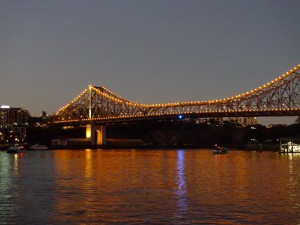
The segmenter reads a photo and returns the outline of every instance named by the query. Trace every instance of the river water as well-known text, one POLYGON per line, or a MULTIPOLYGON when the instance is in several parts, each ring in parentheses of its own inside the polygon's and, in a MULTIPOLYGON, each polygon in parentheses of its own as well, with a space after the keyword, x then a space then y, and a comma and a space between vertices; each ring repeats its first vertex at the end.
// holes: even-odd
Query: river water
POLYGON ((0 173, 1 177, 0 188, 0 224, 132 224, 300 224, 300 154, 281 154, 274 152, 231 151, 224 155, 213 155, 211 151, 203 149, 193 150, 93 150, 83 149, 81 150, 64 150, 30 151, 19 154, 9 154, 5 152, 0 152, 0 173))

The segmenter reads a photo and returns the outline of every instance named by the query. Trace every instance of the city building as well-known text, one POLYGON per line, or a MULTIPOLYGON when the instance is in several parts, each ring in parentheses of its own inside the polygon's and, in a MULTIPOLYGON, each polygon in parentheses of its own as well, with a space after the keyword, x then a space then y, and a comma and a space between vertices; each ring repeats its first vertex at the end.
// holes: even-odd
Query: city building
POLYGON ((257 121, 257 117, 245 117, 244 120, 243 124, 244 126, 257 124, 258 122, 257 121))
POLYGON ((231 121, 241 125, 244 126, 257 124, 258 123, 257 121, 257 117, 229 117, 229 121, 231 121))
POLYGON ((1 127, 6 126, 28 125, 28 122, 30 115, 28 111, 21 108, 15 108, 5 105, 0 105, 0 125, 1 127))
POLYGON ((21 108, 14 108, 7 105, 0 105, 0 144, 15 143, 25 143, 26 139, 26 135, 27 127, 30 115, 28 111, 21 108))

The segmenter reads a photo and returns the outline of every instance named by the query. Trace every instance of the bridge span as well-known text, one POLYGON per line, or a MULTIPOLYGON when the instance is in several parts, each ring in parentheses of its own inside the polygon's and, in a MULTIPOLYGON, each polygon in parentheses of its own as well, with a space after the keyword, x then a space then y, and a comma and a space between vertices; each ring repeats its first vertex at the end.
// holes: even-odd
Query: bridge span
MULTIPOLYGON (((300 63, 297 66, 271 81, 259 87, 241 94, 227 98, 214 100, 204 101, 183 102, 159 104, 142 104, 127 100, 117 95, 104 87, 99 87, 90 85, 85 89, 71 102, 57 111, 54 115, 54 123, 71 123, 94 124, 102 127, 96 130, 103 134, 97 138, 105 141, 104 125, 111 122, 117 122, 135 120, 143 120, 165 118, 176 118, 180 115, 187 117, 207 118, 216 117, 248 117, 271 116, 300 116, 300 63)), ((90 130, 89 132, 95 133, 90 130)))

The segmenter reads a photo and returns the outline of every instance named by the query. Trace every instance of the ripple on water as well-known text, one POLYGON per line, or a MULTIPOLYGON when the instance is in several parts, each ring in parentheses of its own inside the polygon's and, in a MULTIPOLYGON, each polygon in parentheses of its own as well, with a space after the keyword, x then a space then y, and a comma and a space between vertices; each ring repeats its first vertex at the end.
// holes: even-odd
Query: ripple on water
POLYGON ((299 223, 300 191, 300 176, 295 172, 300 170, 300 157, 285 157, 273 152, 265 152, 258 154, 252 152, 232 151, 226 155, 218 156, 213 155, 207 150, 168 150, 164 151, 150 150, 145 151, 129 150, 103 150, 84 151, 58 150, 60 151, 30 152, 26 153, 22 158, 12 157, 0 151, 0 185, 1 189, 0 202, 0 224, 133 224, 295 224, 299 223))

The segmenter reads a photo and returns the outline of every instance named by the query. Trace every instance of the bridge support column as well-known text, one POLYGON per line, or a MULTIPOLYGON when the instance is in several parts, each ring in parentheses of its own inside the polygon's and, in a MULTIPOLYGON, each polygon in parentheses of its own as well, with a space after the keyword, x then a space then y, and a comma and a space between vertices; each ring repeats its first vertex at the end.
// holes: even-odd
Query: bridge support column
POLYGON ((91 140, 90 141, 91 145, 106 145, 106 127, 107 126, 103 125, 96 126, 92 124, 87 124, 86 127, 86 138, 91 140))

